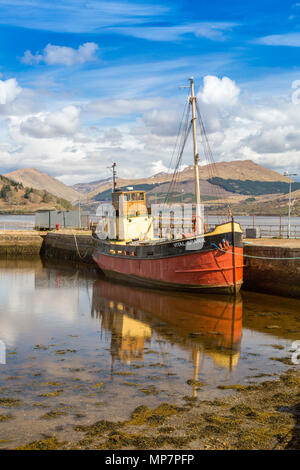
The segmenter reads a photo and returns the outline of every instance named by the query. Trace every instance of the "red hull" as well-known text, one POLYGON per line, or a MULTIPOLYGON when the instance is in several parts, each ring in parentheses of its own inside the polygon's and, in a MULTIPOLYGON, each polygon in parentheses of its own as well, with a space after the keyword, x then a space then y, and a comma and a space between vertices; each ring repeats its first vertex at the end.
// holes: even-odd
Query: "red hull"
POLYGON ((211 291, 231 293, 238 291, 243 281, 243 248, 231 246, 229 251, 225 252, 218 250, 212 250, 190 253, 178 256, 156 259, 131 259, 111 256, 96 252, 94 258, 101 270, 109 277, 131 281, 137 284, 143 284, 148 286, 180 289, 185 290, 190 290, 211 291), (235 257, 235 267, 232 265, 235 257))

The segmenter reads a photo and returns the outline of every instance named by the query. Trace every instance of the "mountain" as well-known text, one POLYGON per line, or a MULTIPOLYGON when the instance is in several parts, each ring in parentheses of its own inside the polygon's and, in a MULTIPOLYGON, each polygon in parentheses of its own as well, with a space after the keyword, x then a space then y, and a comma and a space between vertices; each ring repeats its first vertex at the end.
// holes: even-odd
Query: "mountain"
POLYGON ((4 175, 6 177, 18 183, 22 183, 25 187, 33 188, 39 190, 45 190, 50 193, 60 198, 62 198, 73 203, 79 199, 80 195, 77 191, 61 182, 55 178, 51 176, 46 173, 42 173, 34 168, 23 168, 4 175))
POLYGON ((31 187, 26 187, 21 183, 15 181, 4 176, 0 175, 0 213, 31 213, 41 209, 47 209, 68 210, 73 208, 70 202, 62 198, 60 198, 44 190, 38 190, 31 187))
MULTIPOLYGON (((202 195, 207 196, 211 196, 216 192, 218 197, 222 196, 228 196, 233 193, 246 194, 259 194, 282 193, 287 191, 289 178, 269 169, 257 164, 250 160, 238 160, 229 162, 219 162, 213 165, 199 166, 199 176, 202 183, 202 195), (204 180, 207 184, 203 184, 204 180)), ((170 183, 173 175, 168 173, 162 172, 148 178, 130 179, 117 178, 117 187, 133 186, 151 193, 156 193, 160 192, 164 193, 168 191, 166 183, 170 183)), ((178 179, 179 182, 177 191, 182 192, 185 188, 187 182, 190 182, 190 189, 193 193, 194 166, 190 166, 179 172, 178 179)), ((104 194, 111 189, 111 181, 102 180, 98 186, 94 184, 92 191, 86 193, 86 198, 90 200, 101 200, 101 194, 104 194)))
POLYGON ((108 178, 102 179, 95 181, 87 183, 78 183, 71 186, 74 190, 83 194, 89 193, 95 189, 107 184, 109 181, 111 186, 111 184, 112 178, 110 177, 108 178))
MULTIPOLYGON (((283 195, 262 195, 255 197, 248 197, 242 196, 231 199, 231 206, 232 210, 235 215, 257 215, 280 216, 278 215, 287 216, 288 214, 288 206, 289 196, 288 193, 283 195)), ((291 193, 291 216, 300 216, 300 190, 296 190, 291 193)), ((206 207, 206 212, 211 213, 219 213, 219 208, 215 205, 210 205, 210 207, 206 207)))
MULTIPOLYGON (((273 182, 277 181, 284 182, 289 182, 290 179, 273 170, 269 169, 250 160, 235 160, 237 161, 223 162, 219 162, 215 164, 216 172, 215 176, 224 179, 231 179, 245 181, 245 180, 258 181, 264 181, 273 182)), ((200 178, 209 179, 208 172, 213 169, 211 165, 208 165, 200 167, 200 178)), ((187 171, 191 174, 193 167, 189 167, 183 171, 183 173, 187 171)))

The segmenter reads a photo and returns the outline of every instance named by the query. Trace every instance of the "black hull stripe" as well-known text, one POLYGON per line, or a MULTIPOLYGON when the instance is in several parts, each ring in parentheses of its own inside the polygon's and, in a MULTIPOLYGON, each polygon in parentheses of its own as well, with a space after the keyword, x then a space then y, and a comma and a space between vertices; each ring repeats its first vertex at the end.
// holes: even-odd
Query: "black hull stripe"
MULTIPOLYGON (((138 260, 157 260, 202 253, 206 253, 218 251, 219 256, 224 253, 211 246, 211 242, 218 244, 225 240, 232 242, 232 239, 229 239, 232 234, 230 233, 223 234, 211 237, 212 241, 205 240, 204 247, 198 250, 188 250, 183 247, 175 247, 179 252, 174 253, 174 244, 181 242, 181 239, 165 245, 160 245, 155 244, 151 245, 123 245, 110 243, 94 238, 95 255, 100 254, 114 258, 138 260), (112 249, 116 251, 120 250, 134 251, 136 255, 125 255, 116 253, 112 254, 108 251, 112 249), (153 255, 149 255, 145 256, 137 254, 135 250, 137 247, 140 252, 146 252, 152 250, 154 251, 153 255), (161 250, 162 246, 164 252, 155 254, 155 251, 161 250)), ((235 248, 243 248, 242 238, 242 234, 236 232, 235 237, 235 248)), ((231 250, 232 246, 230 246, 231 250)))

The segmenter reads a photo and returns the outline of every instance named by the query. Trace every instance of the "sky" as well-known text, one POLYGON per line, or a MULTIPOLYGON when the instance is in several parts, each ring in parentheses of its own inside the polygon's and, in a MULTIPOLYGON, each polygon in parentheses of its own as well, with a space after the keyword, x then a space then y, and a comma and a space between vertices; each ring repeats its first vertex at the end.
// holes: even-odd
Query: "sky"
MULTIPOLYGON (((215 161, 251 160, 280 172, 300 173, 300 4, 287 0, 235 0, 196 0, 101 1, 97 0, 0 0, 0 174, 27 167, 46 172, 68 184, 93 181, 109 177, 111 164, 116 161, 119 177, 145 177, 169 169, 183 110, 187 99, 187 89, 179 86, 188 85, 188 78, 193 76, 200 107, 215 161)), ((193 164, 192 150, 188 145, 183 158, 183 165, 193 164)), ((200 147, 200 164, 206 163, 200 147)))

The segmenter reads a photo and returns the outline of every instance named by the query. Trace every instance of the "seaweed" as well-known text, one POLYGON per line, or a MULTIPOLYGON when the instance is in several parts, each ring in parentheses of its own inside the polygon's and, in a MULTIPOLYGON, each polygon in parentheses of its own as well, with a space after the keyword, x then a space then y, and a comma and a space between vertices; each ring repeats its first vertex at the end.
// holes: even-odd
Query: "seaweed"
POLYGON ((0 398, 0 405, 6 407, 17 407, 21 405, 21 400, 4 397, 5 398, 0 398))
POLYGON ((65 443, 66 442, 61 442, 55 437, 50 437, 43 439, 34 441, 28 444, 23 445, 16 448, 15 450, 55 450, 61 448, 65 443))

